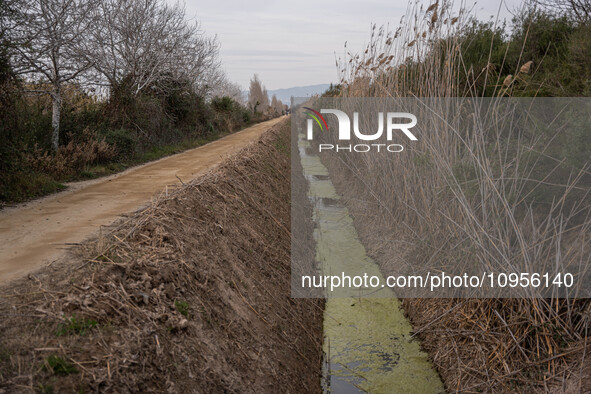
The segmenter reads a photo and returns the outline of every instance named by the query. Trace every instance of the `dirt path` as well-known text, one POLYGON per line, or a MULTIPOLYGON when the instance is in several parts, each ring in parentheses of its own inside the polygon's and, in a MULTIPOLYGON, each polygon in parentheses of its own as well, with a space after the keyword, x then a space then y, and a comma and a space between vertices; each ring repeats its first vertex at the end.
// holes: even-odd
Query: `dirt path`
POLYGON ((59 257, 68 244, 79 243, 93 234, 100 226, 110 224, 121 215, 141 207, 156 193, 160 192, 167 186, 180 184, 178 177, 185 183, 221 162, 223 158, 239 150, 274 125, 283 119, 279 118, 261 123, 203 146, 130 169, 119 174, 97 180, 72 185, 68 190, 18 207, 6 209, 0 212, 0 283, 23 275, 59 257))

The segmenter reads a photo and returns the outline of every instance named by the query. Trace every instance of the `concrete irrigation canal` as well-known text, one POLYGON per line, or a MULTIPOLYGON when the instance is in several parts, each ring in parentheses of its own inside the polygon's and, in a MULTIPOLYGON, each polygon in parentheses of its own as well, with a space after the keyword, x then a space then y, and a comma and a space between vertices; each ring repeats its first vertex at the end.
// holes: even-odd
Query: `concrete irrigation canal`
MULTIPOLYGON (((326 294, 327 300, 324 315, 324 344, 323 387, 325 392, 345 393, 364 392, 436 393, 444 391, 440 378, 416 339, 412 338, 412 328, 402 311, 400 302, 389 288, 382 288, 377 292, 373 289, 361 289, 352 297, 350 289, 336 290, 326 294)), ((350 276, 368 274, 383 278, 378 266, 366 254, 364 246, 360 243, 351 218, 346 207, 340 203, 338 195, 329 177, 328 171, 318 157, 309 153, 309 144, 301 133, 298 138, 298 146, 305 178, 309 183, 308 197, 312 203, 315 224, 316 258, 319 264, 319 275, 339 275, 343 272, 350 276)))

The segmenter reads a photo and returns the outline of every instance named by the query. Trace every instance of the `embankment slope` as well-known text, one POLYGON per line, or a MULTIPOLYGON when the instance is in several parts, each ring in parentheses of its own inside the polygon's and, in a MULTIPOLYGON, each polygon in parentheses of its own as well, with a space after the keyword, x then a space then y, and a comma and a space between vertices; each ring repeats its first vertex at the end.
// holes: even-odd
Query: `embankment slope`
POLYGON ((79 248, 80 257, 67 262, 60 262, 0 289, 0 391, 30 391, 34 390, 124 392, 270 392, 280 388, 285 392, 319 392, 320 386, 322 323, 322 305, 320 300, 290 299, 290 247, 289 122, 285 121, 274 127, 257 141, 204 176, 158 200, 126 222, 110 235, 79 248))

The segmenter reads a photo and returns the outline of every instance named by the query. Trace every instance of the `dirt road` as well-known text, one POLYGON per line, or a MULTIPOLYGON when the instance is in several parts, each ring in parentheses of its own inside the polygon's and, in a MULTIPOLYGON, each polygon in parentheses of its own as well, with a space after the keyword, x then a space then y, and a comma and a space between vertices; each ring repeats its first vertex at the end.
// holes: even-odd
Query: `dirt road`
POLYGON ((81 242, 97 231, 100 226, 112 223, 118 216, 137 209, 149 201, 154 194, 160 192, 167 186, 180 184, 178 177, 184 182, 191 180, 222 161, 226 157, 244 147, 283 118, 280 118, 261 123, 203 146, 130 169, 119 174, 97 180, 74 184, 66 191, 20 206, 0 211, 0 283, 23 275, 60 256, 68 245, 81 242))

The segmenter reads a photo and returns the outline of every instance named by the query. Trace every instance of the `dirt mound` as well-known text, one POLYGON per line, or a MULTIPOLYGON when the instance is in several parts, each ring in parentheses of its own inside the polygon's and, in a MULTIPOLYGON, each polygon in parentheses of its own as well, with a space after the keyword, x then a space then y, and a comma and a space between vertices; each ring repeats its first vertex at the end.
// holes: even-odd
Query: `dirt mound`
POLYGON ((320 300, 290 299, 290 249, 289 122, 284 122, 212 172, 158 200, 119 226, 113 233, 85 246, 82 257, 56 264, 0 290, 0 390, 144 392, 244 392, 293 391, 319 392, 322 330, 322 304, 320 300))

